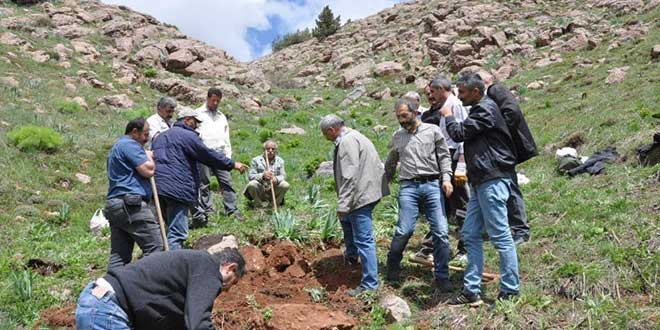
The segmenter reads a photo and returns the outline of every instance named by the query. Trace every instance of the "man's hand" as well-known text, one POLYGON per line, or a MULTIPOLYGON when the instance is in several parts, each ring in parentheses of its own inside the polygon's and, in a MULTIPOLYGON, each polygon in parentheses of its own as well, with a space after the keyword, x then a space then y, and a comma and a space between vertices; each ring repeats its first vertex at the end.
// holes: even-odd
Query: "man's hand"
POLYGON ((239 171, 240 173, 244 173, 247 169, 248 167, 244 164, 237 161, 235 161, 234 168, 234 169, 239 171))
POLYGON ((442 188, 446 196, 446 197, 450 197, 453 192, 453 187, 450 181, 444 181, 442 184, 442 188))
POLYGON ((461 187, 467 183, 467 179, 466 164, 463 162, 458 161, 456 169, 454 173, 454 182, 457 187, 461 187))
POLYGON ((337 215, 337 217, 340 221, 346 214, 346 212, 342 212, 338 211, 336 213, 337 215))
POLYGON ((452 111, 451 107, 447 106, 445 106, 440 109, 441 116, 445 117, 453 115, 453 111, 452 111))
POLYGON ((268 182, 274 181, 275 177, 274 177, 272 172, 268 170, 269 171, 265 171, 262 176, 262 180, 268 182))

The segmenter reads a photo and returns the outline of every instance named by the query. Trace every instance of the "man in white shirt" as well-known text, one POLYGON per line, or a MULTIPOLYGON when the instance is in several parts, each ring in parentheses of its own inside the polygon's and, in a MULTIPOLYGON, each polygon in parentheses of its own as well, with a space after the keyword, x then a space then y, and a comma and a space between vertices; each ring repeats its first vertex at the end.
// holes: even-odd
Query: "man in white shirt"
MULTIPOLYGON (((202 120, 197 130, 202 140, 207 147, 216 151, 224 153, 226 157, 231 158, 232 153, 229 128, 227 118, 222 112, 218 111, 218 106, 222 98, 222 92, 219 88, 211 87, 207 93, 207 100, 205 104, 196 110, 202 120)), ((236 201, 237 197, 231 181, 231 174, 227 171, 200 165, 200 175, 201 181, 198 199, 198 203, 192 211, 193 215, 193 226, 204 226, 208 221, 208 217, 213 211, 212 198, 210 188, 210 179, 212 174, 216 177, 222 192, 224 208, 227 215, 240 219, 236 201)))
POLYGON ((149 136, 147 144, 147 148, 151 150, 151 144, 154 138, 159 134, 167 130, 171 127, 173 114, 176 107, 177 103, 173 98, 165 96, 160 99, 157 105, 157 113, 154 114, 147 119, 147 123, 149 123, 149 136))

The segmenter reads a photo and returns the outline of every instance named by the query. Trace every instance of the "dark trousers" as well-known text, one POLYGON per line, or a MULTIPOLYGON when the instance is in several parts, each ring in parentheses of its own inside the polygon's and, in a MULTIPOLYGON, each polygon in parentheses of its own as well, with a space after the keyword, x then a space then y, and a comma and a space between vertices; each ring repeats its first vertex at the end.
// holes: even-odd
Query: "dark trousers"
POLYGON ((214 168, 210 168, 204 165, 200 165, 200 185, 197 204, 192 211, 192 218, 195 223, 206 223, 208 219, 208 215, 214 211, 213 208, 212 197, 210 187, 211 174, 217 178, 222 195, 225 212, 229 215, 237 211, 237 198, 236 193, 232 186, 231 177, 230 172, 214 168))
POLYGON ((107 218, 109 222, 111 233, 111 250, 107 270, 123 266, 131 262, 134 245, 136 242, 145 256, 151 253, 163 250, 163 244, 158 223, 151 208, 143 201, 140 206, 127 206, 122 198, 113 198, 106 201, 104 209, 104 214, 107 218))
POLYGON ((507 202, 507 206, 508 214, 507 212, 509 226, 511 229, 513 238, 515 239, 519 237, 529 238, 530 227, 527 222, 526 208, 525 207, 522 192, 519 186, 516 173, 514 170, 511 176, 512 184, 510 188, 510 196, 507 202))

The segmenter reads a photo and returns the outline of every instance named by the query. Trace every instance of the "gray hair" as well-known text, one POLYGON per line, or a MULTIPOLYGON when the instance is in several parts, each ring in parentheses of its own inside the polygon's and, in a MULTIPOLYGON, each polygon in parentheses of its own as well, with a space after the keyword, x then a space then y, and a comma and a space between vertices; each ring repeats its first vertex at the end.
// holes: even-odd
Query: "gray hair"
POLYGON ((446 91, 451 91, 451 82, 448 78, 443 75, 439 75, 430 82, 429 85, 430 87, 435 89, 437 88, 441 88, 446 91))
POLYGON ((397 101, 394 108, 396 110, 405 105, 406 106, 408 111, 412 112, 416 111, 419 105, 419 104, 415 102, 405 98, 402 98, 397 101))
POLYGON ((330 114, 325 116, 321 119, 320 126, 321 131, 324 131, 330 128, 338 128, 344 126, 344 120, 339 117, 338 116, 333 114, 330 114))
POLYGON ((165 107, 167 107, 176 108, 177 104, 176 100, 171 97, 166 96, 161 98, 160 99, 157 105, 157 109, 161 109, 165 107))
POLYGON ((421 98, 419 94, 415 91, 409 91, 403 95, 403 98, 411 100, 416 102, 420 102, 421 98))
POLYGON ((472 73, 466 73, 459 77, 458 81, 455 83, 458 85, 462 85, 471 90, 477 88, 482 96, 483 96, 485 90, 485 86, 484 82, 478 74, 472 73))
POLYGON ((272 144, 273 144, 276 150, 278 148, 278 144, 273 140, 268 140, 263 143, 263 149, 265 150, 267 146, 267 145, 272 144))

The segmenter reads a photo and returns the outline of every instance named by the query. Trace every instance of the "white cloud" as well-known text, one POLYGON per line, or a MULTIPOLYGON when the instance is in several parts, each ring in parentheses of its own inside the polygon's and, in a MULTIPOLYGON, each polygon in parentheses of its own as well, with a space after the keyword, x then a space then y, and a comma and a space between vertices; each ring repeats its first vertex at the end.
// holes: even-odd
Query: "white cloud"
POLYGON ((248 28, 266 31, 272 28, 268 20, 268 16, 279 16, 291 31, 301 28, 313 26, 314 20, 324 5, 329 5, 335 14, 340 14, 343 22, 349 19, 358 19, 375 13, 380 10, 393 5, 402 0, 371 0, 367 1, 353 0, 336 0, 332 1, 314 0, 306 0, 301 6, 284 0, 123 0, 101 0, 109 4, 124 5, 134 10, 152 15, 161 21, 178 26, 181 31, 194 38, 198 39, 225 50, 240 61, 247 61, 262 56, 270 52, 270 45, 265 46, 261 54, 254 54, 247 38, 248 28))

